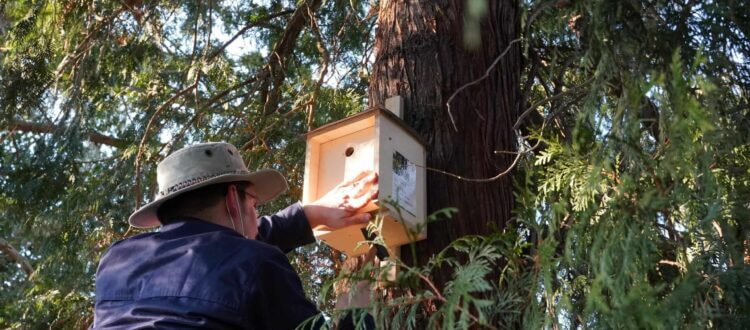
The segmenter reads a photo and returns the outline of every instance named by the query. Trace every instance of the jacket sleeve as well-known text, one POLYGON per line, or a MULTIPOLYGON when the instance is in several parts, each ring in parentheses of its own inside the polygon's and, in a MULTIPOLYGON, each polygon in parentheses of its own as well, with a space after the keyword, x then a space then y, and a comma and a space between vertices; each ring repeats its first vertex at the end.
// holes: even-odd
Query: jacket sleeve
POLYGON ((246 311, 250 328, 259 329, 293 329, 297 328, 306 329, 320 329, 324 324, 324 320, 314 304, 307 300, 304 293, 301 281, 287 260, 286 256, 276 251, 260 264, 255 275, 246 287, 250 287, 247 307, 251 309, 246 311))
POLYGON ((300 203, 295 203, 273 215, 268 216, 264 216, 259 219, 259 229, 258 240, 276 246, 285 253, 286 253, 298 247, 311 243, 315 241, 314 235, 300 203))

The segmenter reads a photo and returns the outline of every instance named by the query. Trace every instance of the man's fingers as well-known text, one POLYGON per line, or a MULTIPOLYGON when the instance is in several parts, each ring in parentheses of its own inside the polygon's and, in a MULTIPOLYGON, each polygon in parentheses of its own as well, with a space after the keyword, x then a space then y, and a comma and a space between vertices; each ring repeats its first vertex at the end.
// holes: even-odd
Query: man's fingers
POLYGON ((368 213, 364 213, 362 214, 358 214, 348 217, 342 219, 343 221, 343 225, 346 226, 354 224, 363 224, 369 222, 372 216, 368 213))
POLYGON ((368 182, 375 183, 377 183, 378 179, 378 175, 377 173, 373 171, 369 171, 367 175, 365 176, 364 180, 368 182))
POLYGON ((369 197, 372 201, 372 199, 376 199, 378 195, 379 191, 379 187, 375 186, 370 190, 369 195, 369 197))
POLYGON ((369 191, 373 189, 377 189, 378 185, 378 177, 377 173, 373 172, 372 172, 362 180, 361 189, 361 191, 365 192, 369 191))
MULTIPOLYGON (((359 173, 356 177, 339 185, 340 188, 352 188, 356 190, 373 185, 373 184, 377 183, 377 178, 378 178, 377 174, 373 171, 364 171, 359 173)), ((354 193, 357 194, 357 192, 354 193)))
POLYGON ((365 205, 367 201, 349 201, 352 199, 359 199, 363 197, 371 199, 377 194, 372 194, 373 190, 377 190, 377 182, 378 178, 377 173, 370 171, 362 171, 353 179, 345 182, 339 185, 333 190, 328 193, 334 198, 345 201, 347 203, 341 203, 347 205, 349 210, 355 210, 360 208, 365 205))
POLYGON ((357 181, 361 180, 365 178, 369 175, 370 175, 375 172, 368 170, 367 171, 363 171, 358 174, 352 181, 357 181))
POLYGON ((355 205, 357 203, 361 204, 358 208, 363 206, 372 199, 376 199, 379 191, 379 187, 375 181, 370 183, 362 186, 359 191, 356 192, 355 199, 355 205))
POLYGON ((374 172, 372 171, 361 171, 357 176, 352 179, 345 182, 340 185, 342 187, 350 186, 354 185, 359 181, 363 179, 364 179, 370 175, 374 174, 374 172))
POLYGON ((379 190, 377 184, 373 183, 372 184, 364 186, 361 190, 357 192, 354 199, 349 199, 349 204, 352 208, 357 209, 363 207, 372 200, 377 198, 379 190))
POLYGON ((355 192, 355 196, 360 196, 365 194, 370 191, 374 188, 377 189, 377 176, 374 172, 369 175, 358 182, 354 186, 357 190, 355 192))

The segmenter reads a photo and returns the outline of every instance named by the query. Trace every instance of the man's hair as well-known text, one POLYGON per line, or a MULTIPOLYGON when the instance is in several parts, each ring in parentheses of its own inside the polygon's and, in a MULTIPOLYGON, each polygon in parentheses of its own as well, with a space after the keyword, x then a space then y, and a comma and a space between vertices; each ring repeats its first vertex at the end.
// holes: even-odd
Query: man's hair
MULTIPOLYGON (((240 190, 244 190, 251 185, 249 182, 241 181, 236 181, 211 185, 187 192, 165 202, 157 208, 157 216, 162 225, 168 224, 177 220, 192 216, 208 208, 214 207, 217 203, 221 202, 226 195, 229 186, 234 185, 240 190)), ((241 201, 245 198, 244 193, 239 194, 241 201)))

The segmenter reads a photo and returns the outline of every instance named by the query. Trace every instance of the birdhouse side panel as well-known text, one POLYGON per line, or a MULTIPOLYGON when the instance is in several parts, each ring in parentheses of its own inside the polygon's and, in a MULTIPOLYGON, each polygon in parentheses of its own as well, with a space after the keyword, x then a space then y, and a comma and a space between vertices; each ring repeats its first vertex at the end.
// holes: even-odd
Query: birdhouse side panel
POLYGON ((391 200, 394 205, 388 206, 394 218, 402 218, 411 229, 424 229, 425 209, 426 202, 425 195, 425 149, 423 145, 397 124, 386 118, 381 118, 379 125, 379 134, 380 156, 379 162, 380 174, 379 181, 380 197, 391 200))
POLYGON ((308 139, 307 144, 305 161, 304 178, 302 201, 304 205, 316 200, 317 192, 316 184, 318 181, 318 173, 320 150, 320 144, 308 139))

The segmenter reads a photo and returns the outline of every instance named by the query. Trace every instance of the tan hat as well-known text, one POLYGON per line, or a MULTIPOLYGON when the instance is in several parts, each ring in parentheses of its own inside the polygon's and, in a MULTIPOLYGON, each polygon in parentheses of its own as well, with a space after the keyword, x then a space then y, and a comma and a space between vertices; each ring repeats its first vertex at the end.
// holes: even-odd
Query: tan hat
POLYGON ((229 143, 220 142, 198 144, 183 148, 171 154, 157 165, 157 177, 158 189, 154 201, 145 205, 133 213, 129 218, 129 222, 132 226, 140 228, 148 228, 160 225, 156 212, 159 206, 165 202, 183 193, 213 184, 238 181, 247 181, 252 183, 258 195, 258 204, 262 204, 276 198, 288 189, 286 181, 282 174, 275 170, 265 169, 254 172, 248 170, 236 147, 229 143))

